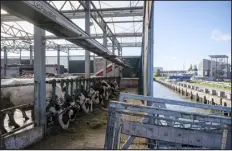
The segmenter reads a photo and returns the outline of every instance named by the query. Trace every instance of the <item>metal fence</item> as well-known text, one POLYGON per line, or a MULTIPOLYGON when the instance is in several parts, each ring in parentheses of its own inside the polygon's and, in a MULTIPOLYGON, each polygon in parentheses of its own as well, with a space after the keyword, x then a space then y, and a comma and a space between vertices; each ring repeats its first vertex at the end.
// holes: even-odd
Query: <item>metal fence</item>
POLYGON ((195 112, 190 112, 167 109, 165 105, 178 105, 182 107, 191 107, 209 110, 214 110, 231 113, 231 108, 197 103, 163 99, 144 96, 121 93, 119 102, 117 101, 111 101, 109 107, 109 113, 106 136, 104 149, 109 149, 231 149, 231 117, 224 117, 223 114, 219 115, 211 115, 211 113, 207 114, 203 114, 195 112), (142 100, 152 103, 152 106, 148 106, 140 105, 142 100))
POLYGON ((23 101, 19 99, 21 98, 17 98, 17 91, 13 89, 19 87, 24 87, 33 86, 32 90, 30 87, 32 94, 31 93, 33 99, 34 97, 34 83, 28 83, 24 84, 5 85, 1 85, 1 98, 0 123, 0 148, 4 147, 6 144, 3 143, 4 138, 5 138, 13 134, 22 132, 23 131, 31 129, 36 125, 35 121, 34 108, 34 101, 24 100, 31 103, 18 105, 16 106, 12 106, 8 108, 3 108, 9 105, 9 103, 14 104, 18 104, 17 100, 18 101, 23 101), (14 94, 11 94, 16 96, 11 96, 11 101, 3 97, 11 91, 14 94), (9 119, 9 121, 7 125, 7 123, 7 115, 9 119), (21 111, 21 117, 19 111, 21 111), (6 91, 7 88, 11 88, 7 90, 6 91), (5 95, 3 96, 2 95, 3 93, 5 95), (27 112, 27 111, 31 111, 32 112, 27 112), (9 126, 8 124, 12 123, 9 126), (14 126, 14 128, 11 127, 14 126))
MULTIPOLYGON (((36 120, 37 116, 35 115, 34 106, 36 102, 32 101, 31 100, 32 103, 27 104, 23 105, 15 106, 8 108, 1 107, 0 114, 0 123, 1 127, 0 132, 0 148, 5 148, 12 149, 12 142, 18 143, 20 144, 18 145, 13 144, 13 148, 18 149, 19 149, 19 146, 23 146, 27 143, 24 138, 24 143, 20 142, 20 140, 14 140, 5 139, 9 136, 12 136, 16 134, 25 133, 24 137, 29 137, 29 135, 35 135, 33 134, 36 130, 37 135, 41 135, 42 137, 43 132, 40 132, 44 130, 42 129, 44 128, 36 129, 30 132, 28 130, 34 127, 40 126, 36 124, 36 120), (5 115, 11 113, 11 115, 14 114, 15 109, 24 110, 26 107, 30 107, 32 118, 26 123, 21 123, 19 128, 12 129, 5 132, 5 127, 7 127, 4 121, 5 117, 5 115), (25 130, 27 130, 27 131, 26 133, 25 130)), ((107 82, 110 82, 116 80, 119 86, 120 84, 121 77, 107 77, 87 78, 88 79, 76 77, 78 78, 56 78, 49 80, 46 81, 47 84, 51 84, 52 86, 52 93, 51 100, 49 105, 53 105, 53 103, 56 103, 56 84, 58 83, 61 87, 63 89, 65 84, 66 87, 65 92, 66 90, 66 94, 73 96, 74 92, 76 89, 80 89, 81 84, 87 92, 90 88, 90 83, 94 84, 104 80, 107 82)), ((33 88, 36 83, 29 83, 25 84, 3 85, 1 85, 1 89, 4 94, 3 89, 9 88, 12 88, 21 87, 33 86, 33 88)), ((46 128, 50 127, 56 123, 55 120, 51 121, 50 120, 50 116, 55 116, 48 112, 47 113, 47 122, 46 128)), ((34 92, 33 94, 29 94, 27 95, 32 95, 34 101, 34 92)), ((31 140, 32 142, 36 140, 38 138, 35 138, 31 140)), ((10 90, 8 89, 8 91, 15 91, 14 89, 10 90)), ((4 99, 1 95, 1 101, 4 99)), ((10 101, 11 100, 6 100, 5 103, 7 103, 6 101, 10 101)), ((19 139, 21 138, 19 137, 14 137, 19 139)), ((16 121, 18 119, 18 115, 17 117, 16 121)))

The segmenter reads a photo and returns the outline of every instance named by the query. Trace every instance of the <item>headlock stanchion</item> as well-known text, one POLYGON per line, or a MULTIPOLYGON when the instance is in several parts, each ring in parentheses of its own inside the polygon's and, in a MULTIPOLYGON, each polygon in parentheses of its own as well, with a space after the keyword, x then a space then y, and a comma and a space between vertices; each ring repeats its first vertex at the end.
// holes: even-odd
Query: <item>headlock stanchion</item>
MULTIPOLYGON (((109 84, 115 81, 116 81, 119 86, 121 78, 122 77, 96 77, 94 78, 78 78, 68 79, 60 78, 48 80, 46 82, 46 87, 47 85, 51 94, 47 100, 46 100, 48 104, 46 110, 47 114, 47 127, 49 127, 55 123, 57 123, 57 117, 61 115, 62 117, 64 113, 65 113, 71 109, 75 109, 78 105, 78 101, 82 101, 80 100, 74 100, 70 100, 70 98, 74 99, 76 97, 71 97, 74 96, 75 90, 78 90, 79 92, 83 91, 82 88, 88 93, 90 92, 90 86, 93 85, 101 85, 101 81, 103 80, 107 82, 111 82, 109 84), (60 98, 63 97, 62 92, 65 92, 64 99, 64 100, 60 98), (68 101, 71 101, 71 103, 69 105, 68 101), (68 95, 72 96, 70 97, 66 96, 68 95), (59 99, 62 102, 58 102, 59 99), (70 105, 73 104, 73 101, 75 105, 70 105), (60 91, 59 89, 61 89, 61 93, 60 91), (62 109, 61 113, 60 109, 62 109)), ((2 148, 3 147, 5 143, 3 138, 7 137, 11 134, 16 135, 14 133, 31 125, 34 125, 32 131, 37 131, 40 129, 40 125, 36 123, 37 117, 34 118, 34 103, 33 101, 31 102, 33 103, 24 105, 16 106, 10 108, 4 109, 0 109, 0 143, 0 148, 2 148), (13 111, 16 109, 21 109, 23 112, 27 107, 31 107, 32 112, 32 122, 29 122, 29 123, 14 129, 9 132, 3 132, 4 126, 3 124, 5 115, 9 112, 13 111)), ((1 85, 1 89, 12 87, 34 86, 38 83, 34 82, 36 83, 19 84, 9 85, 1 85)), ((85 102, 85 99, 84 102, 87 106, 93 103, 91 99, 90 102, 85 102)), ((24 131, 23 131, 19 133, 24 133, 25 135, 29 135, 24 131)))
POLYGON ((69 94, 69 79, 67 79, 65 80, 66 84, 66 94, 69 94))
MULTIPOLYGON (((32 129, 28 127, 34 125, 35 127, 35 121, 33 116, 34 116, 33 112, 34 108, 34 102, 35 101, 31 100, 31 103, 23 104, 17 106, 11 105, 11 107, 5 108, 3 107, 7 106, 3 104, 7 104, 10 102, 5 102, 8 101, 13 101, 11 102, 11 104, 15 104, 13 102, 18 100, 15 98, 11 100, 7 96, 3 95, 6 93, 1 93, 0 112, 0 149, 4 149, 6 146, 5 142, 5 138, 8 137, 12 136, 12 134, 23 129, 27 128, 32 129), (31 122, 29 122, 26 124, 22 125, 22 126, 15 122, 14 115, 14 114, 17 108, 18 109, 22 111, 23 115, 24 116, 25 116, 27 110, 31 110, 32 111, 31 118, 31 122), (14 127, 11 131, 7 131, 5 127, 4 120, 6 116, 7 113, 9 117, 9 121, 14 127), (6 97, 7 97, 7 99, 3 99, 6 97)), ((25 84, 15 84, 1 85, 1 91, 4 91, 5 89, 12 88, 23 87, 30 86, 34 87, 34 83, 27 83, 25 84)), ((14 90, 6 90, 7 93, 13 93, 16 91, 14 90)), ((23 117, 25 118, 29 118, 30 117, 23 117)), ((34 93, 30 94, 33 95, 34 95, 34 93)), ((32 90, 34 90, 33 87, 32 90)))
POLYGON ((74 79, 72 79, 70 80, 71 88, 70 92, 71 94, 70 95, 74 94, 73 93, 73 87, 74 79))

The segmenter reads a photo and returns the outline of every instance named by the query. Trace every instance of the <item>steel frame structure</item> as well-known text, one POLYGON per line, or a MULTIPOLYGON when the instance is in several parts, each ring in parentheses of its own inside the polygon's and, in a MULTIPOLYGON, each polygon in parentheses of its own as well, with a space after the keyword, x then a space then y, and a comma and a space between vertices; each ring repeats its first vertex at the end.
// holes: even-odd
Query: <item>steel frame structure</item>
MULTIPOLYGON (((122 53, 122 47, 141 47, 141 42, 129 43, 121 43, 116 39, 119 37, 141 37, 142 33, 135 32, 133 33, 113 33, 108 24, 121 23, 131 23, 140 22, 143 20, 139 20, 117 21, 112 21, 108 23, 105 21, 103 17, 109 17, 110 13, 113 17, 138 16, 143 16, 143 6, 134 6, 119 8, 101 8, 97 8, 93 2, 90 2, 89 11, 91 17, 102 30, 104 34, 91 34, 91 36, 72 37, 48 36, 43 36, 43 38, 46 42, 46 50, 56 50, 60 52, 61 51, 69 54, 68 50, 80 50, 82 49, 74 44, 63 44, 59 45, 50 39, 65 39, 71 41, 89 40, 93 41, 95 39, 103 39, 103 47, 106 47, 109 51, 109 47, 114 54, 116 49, 118 52, 118 55, 113 54, 109 55, 110 51, 99 54, 109 60, 114 60, 122 65, 120 60, 116 59, 117 55, 121 59, 122 53), (106 43, 108 37, 112 42, 110 43, 106 43)), ((33 34, 28 33, 24 30, 11 26, 4 22, 14 21, 18 21, 23 20, 15 17, 10 14, 1 14, 2 20, 1 27, 1 31, 2 35, 7 35, 1 37, 1 41, 2 51, 7 50, 7 52, 20 53, 25 50, 33 51, 33 34)), ((49 5, 54 9, 58 10, 62 14, 63 14, 70 19, 83 18, 87 19, 84 14, 87 10, 86 6, 84 1, 78 1, 79 3, 78 7, 74 7, 73 1, 65 1, 59 9, 55 5, 51 0, 46 3, 40 2, 34 2, 34 6, 43 9, 49 5), (72 10, 64 10, 66 4, 70 4, 72 10), (68 16, 72 13, 72 17, 68 16)), ((33 3, 27 2, 22 2, 21 5, 24 6, 29 5, 33 5, 33 3)), ((13 6, 12 3, 4 4, 2 6, 7 8, 8 4, 13 6)), ((34 24, 37 21, 32 21, 34 24)), ((56 12, 54 10, 53 14, 56 12)))
MULTIPOLYGON (((37 17, 27 14, 27 13, 23 11, 25 10, 17 9, 18 7, 13 3, 15 2, 4 2, 2 6, 3 6, 3 8, 10 12, 15 14, 29 21, 30 21, 37 26, 41 27, 50 31, 54 33, 59 36, 63 35, 67 38, 71 36, 72 35, 76 34, 81 37, 84 36, 84 37, 88 35, 83 31, 76 25, 64 16, 53 7, 46 2, 38 1, 31 2, 27 1, 22 1, 24 2, 20 2, 17 4, 26 9, 27 8, 32 12, 33 12, 39 17, 43 17, 39 20, 37 17), (52 23, 57 25, 51 28, 48 24, 52 23)), ((75 43, 88 50, 104 57, 115 63, 124 66, 128 66, 123 63, 121 59, 113 57, 112 58, 112 53, 107 50, 106 46, 103 46, 93 39, 86 39, 76 40, 78 39, 72 40, 68 39, 68 41, 75 43)), ((105 22, 103 18, 101 17, 101 18, 98 23, 98 19, 94 18, 95 16, 91 14, 93 18, 101 28, 106 30, 103 30, 103 35, 108 36, 106 35, 111 35, 110 39, 115 42, 114 43, 118 49, 120 53, 121 47, 115 36, 113 35, 111 30, 105 22)), ((86 7, 81 0, 80 4, 86 8, 86 7)), ((101 16, 101 15, 98 11, 97 14, 99 16, 101 16)), ((92 2, 92 7, 95 7, 93 3, 92 2)))
MULTIPOLYGON (((52 0, 48 2, 40 1, 5 1, 1 3, 3 9, 11 14, 1 14, 1 33, 3 33, 7 36, 1 37, 1 45, 5 47, 1 48, 5 53, 5 61, 7 56, 7 51, 17 53, 24 50, 34 50, 34 56, 35 88, 35 100, 37 100, 36 107, 35 105, 36 121, 37 125, 43 127, 45 133, 46 131, 45 98, 45 50, 58 50, 58 59, 59 57, 60 51, 68 53, 72 49, 83 49, 94 53, 105 58, 113 63, 113 65, 117 64, 124 67, 128 67, 129 66, 122 61, 122 47, 141 47, 143 60, 142 64, 143 82, 145 87, 145 96, 152 92, 152 85, 147 85, 151 78, 149 75, 152 71, 153 58, 148 56, 153 54, 152 44, 148 42, 150 36, 153 36, 149 32, 151 10, 153 2, 143 2, 146 7, 142 6, 132 6, 130 1, 130 7, 116 8, 101 8, 101 1, 99 1, 100 8, 99 9, 93 1, 88 2, 79 0, 79 6, 74 6, 74 1, 65 1, 60 8, 57 8, 52 0), (3 22, 19 21, 23 20, 28 21, 35 25, 34 28, 34 34, 30 34, 24 30, 8 25, 3 22), (133 33, 116 33, 114 29, 116 23, 131 23, 134 29, 133 33), (103 33, 104 34, 93 34, 89 32, 89 28, 91 25, 91 19, 99 26, 103 33), (129 42, 120 43, 118 39, 120 37, 142 37, 142 42, 129 42), (85 18, 85 31, 81 29, 78 25, 74 24, 70 19, 80 19, 85 18), (143 32, 135 32, 135 22, 142 22, 143 32), (133 15, 133 20, 114 21, 112 17, 129 17, 133 15), (55 39, 59 39, 60 37, 74 44, 59 44, 53 41, 55 39), (45 36, 45 30, 47 30, 57 36, 45 36), (94 39, 101 38, 103 39, 103 45, 94 39), (65 10, 65 5, 69 5, 71 6, 72 10, 65 10), (144 19, 135 19, 134 16, 142 16, 144 19), (106 17, 111 17, 113 21, 105 20, 106 17), (108 38, 112 42, 110 43, 106 42, 108 38), (111 28, 110 24, 113 24, 113 28, 111 28), (108 50, 110 46, 112 52, 108 50), (117 49, 118 54, 114 54, 117 49)), ((103 67, 103 76, 107 76, 106 71, 106 59, 105 62, 105 67, 103 67)), ((88 70, 89 63, 87 62, 86 69, 88 70)), ((87 70, 86 76, 90 73, 87 70)), ((85 56, 89 57, 88 52, 85 56)), ((120 70, 122 68, 116 68, 120 70)))
MULTIPOLYGON (((126 17, 135 16, 143 16, 143 7, 139 6, 141 7, 130 7, 112 8, 92 9, 89 11, 94 12, 101 12, 101 16, 104 17, 123 17, 128 16, 126 17)), ((81 19, 85 18, 85 9, 80 9, 79 11, 79 8, 76 8, 72 10, 66 10, 60 9, 58 10, 70 19, 81 19)), ((2 22, 22 21, 24 20, 22 19, 17 17, 9 14, 2 14, 1 17, 2 22)), ((66 2, 71 2, 72 4, 72 1, 65 1, 62 5, 63 7, 61 8, 64 8, 64 5, 68 3, 66 2)), ((113 21, 111 22, 106 22, 109 23, 115 23, 118 21, 114 22, 113 21)), ((140 21, 139 22, 142 22, 142 20, 138 20, 140 21)), ((138 22, 138 21, 134 21, 134 22, 138 22)), ((127 21, 130 22, 132 21, 127 21)))

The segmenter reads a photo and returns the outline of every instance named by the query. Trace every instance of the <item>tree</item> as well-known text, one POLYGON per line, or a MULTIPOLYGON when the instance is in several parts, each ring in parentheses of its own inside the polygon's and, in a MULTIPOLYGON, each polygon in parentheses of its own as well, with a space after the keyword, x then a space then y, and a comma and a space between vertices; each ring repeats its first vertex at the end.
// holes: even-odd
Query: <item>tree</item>
POLYGON ((188 71, 192 71, 193 69, 192 64, 191 64, 189 69, 188 70, 188 71))
POLYGON ((160 69, 157 69, 155 73, 155 77, 157 77, 161 76, 160 71, 160 69))

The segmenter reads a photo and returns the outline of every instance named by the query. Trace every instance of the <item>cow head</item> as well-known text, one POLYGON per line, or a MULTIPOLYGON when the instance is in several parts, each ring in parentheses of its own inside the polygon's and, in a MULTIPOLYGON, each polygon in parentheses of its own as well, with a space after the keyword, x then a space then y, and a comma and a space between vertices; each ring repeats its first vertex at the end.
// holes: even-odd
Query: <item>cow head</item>
POLYGON ((89 90, 88 96, 93 102, 95 104, 99 104, 99 91, 95 91, 91 86, 90 88, 90 92, 89 90))
POLYGON ((57 99, 56 103, 54 103, 50 104, 49 111, 53 113, 54 117, 57 117, 54 115, 57 115, 59 125, 64 129, 66 129, 70 126, 69 125, 70 120, 74 120, 76 116, 76 114, 78 110, 79 109, 73 108, 75 107, 68 109, 66 108, 72 104, 69 104, 73 102, 66 102, 58 103, 59 100, 56 94, 56 101, 57 99))
POLYGON ((101 83, 102 86, 108 87, 109 86, 105 80, 102 80, 101 83))
POLYGON ((92 100, 91 100, 82 93, 86 93, 84 92, 79 91, 81 90, 75 90, 74 94, 74 98, 79 105, 82 110, 87 113, 91 110, 92 110, 92 100))
POLYGON ((74 100, 80 102, 78 101, 83 101, 85 97, 83 95, 80 90, 76 89, 75 88, 73 95, 74 100))
POLYGON ((67 86, 65 84, 62 89, 62 93, 64 94, 64 98, 65 102, 66 102, 70 105, 74 106, 75 104, 75 100, 72 96, 67 93, 66 94, 66 90, 67 86))
POLYGON ((55 114, 61 109, 62 103, 59 99, 57 95, 55 95, 55 100, 56 101, 52 102, 52 96, 51 96, 47 98, 46 99, 46 103, 47 107, 46 105, 46 110, 53 113, 54 114, 55 114))

